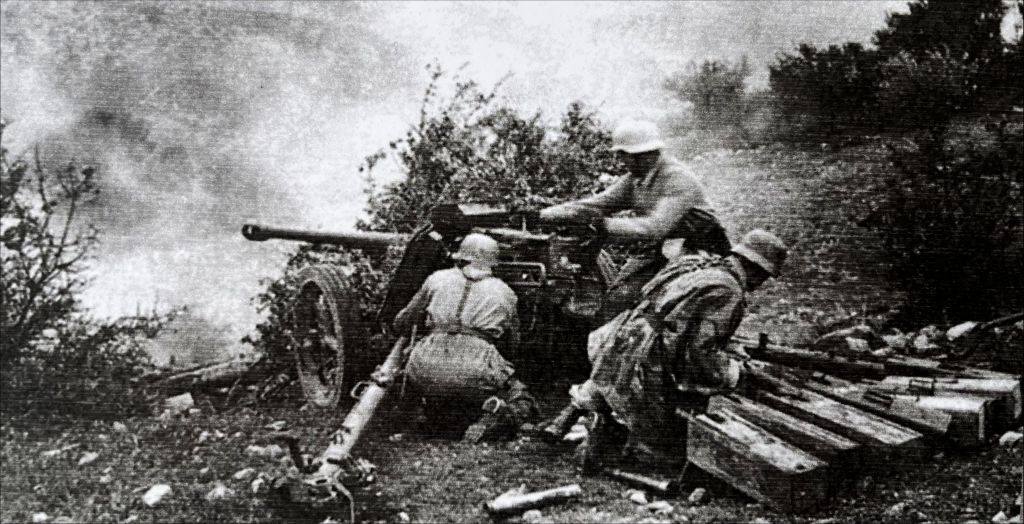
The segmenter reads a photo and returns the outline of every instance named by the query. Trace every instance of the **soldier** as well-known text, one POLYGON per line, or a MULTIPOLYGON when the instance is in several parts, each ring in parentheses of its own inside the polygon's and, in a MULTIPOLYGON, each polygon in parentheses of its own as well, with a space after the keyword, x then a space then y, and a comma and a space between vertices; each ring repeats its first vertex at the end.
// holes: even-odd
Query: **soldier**
POLYGON ((777 236, 761 230, 754 230, 746 235, 730 256, 684 255, 673 260, 644 287, 641 302, 592 334, 589 347, 593 365, 589 380, 571 390, 572 405, 543 430, 546 437, 558 440, 585 410, 597 413, 594 427, 577 456, 586 471, 600 463, 602 455, 625 443, 628 434, 632 449, 648 452, 651 444, 663 445, 678 440, 678 433, 671 434, 676 407, 703 412, 709 395, 732 390, 739 382, 742 365, 726 353, 726 348, 746 311, 745 293, 754 291, 768 278, 777 277, 787 254, 787 248, 777 236))
POLYGON ((610 285, 601 317, 604 322, 634 304, 643 285, 664 266, 667 260, 683 250, 694 252, 701 250, 723 256, 728 254, 730 245, 727 235, 715 216, 705 197, 704 189, 689 169, 662 152, 664 145, 653 122, 635 121, 621 124, 613 133, 613 150, 629 172, 602 192, 591 197, 546 208, 540 212, 540 219, 553 223, 592 224, 612 242, 626 243, 639 241, 639 245, 610 285), (622 211, 632 211, 635 216, 612 217, 607 216, 622 211))
POLYGON ((499 243, 483 234, 469 234, 463 240, 457 253, 451 256, 460 266, 436 272, 429 276, 407 306, 397 315, 394 324, 396 329, 406 331, 424 321, 432 332, 413 346, 406 369, 407 377, 431 405, 459 412, 469 404, 476 410, 483 404, 484 415, 465 431, 464 440, 472 442, 514 434, 519 425, 536 415, 535 401, 527 392, 524 384, 513 377, 514 369, 495 346, 511 350, 519 343, 517 295, 504 282, 492 275, 491 269, 497 262, 499 243))

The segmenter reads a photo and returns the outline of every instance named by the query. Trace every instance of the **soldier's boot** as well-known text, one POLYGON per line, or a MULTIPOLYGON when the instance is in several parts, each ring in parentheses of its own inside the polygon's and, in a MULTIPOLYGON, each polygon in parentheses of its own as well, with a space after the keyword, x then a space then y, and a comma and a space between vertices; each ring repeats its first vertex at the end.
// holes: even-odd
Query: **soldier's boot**
POLYGON ((622 450, 628 436, 626 427, 616 422, 610 413, 594 413, 587 437, 576 449, 574 457, 577 467, 583 474, 589 475, 597 473, 611 457, 622 450))
POLYGON ((514 437, 517 427, 515 414, 506 402, 496 397, 490 397, 484 403, 483 408, 484 414, 474 423, 467 428, 463 436, 463 442, 474 444, 485 441, 505 439, 514 437))
POLYGON ((560 442, 571 429, 576 424, 580 417, 585 415, 587 411, 577 408, 571 403, 564 408, 554 417, 545 423, 539 433, 540 438, 551 445, 560 442))

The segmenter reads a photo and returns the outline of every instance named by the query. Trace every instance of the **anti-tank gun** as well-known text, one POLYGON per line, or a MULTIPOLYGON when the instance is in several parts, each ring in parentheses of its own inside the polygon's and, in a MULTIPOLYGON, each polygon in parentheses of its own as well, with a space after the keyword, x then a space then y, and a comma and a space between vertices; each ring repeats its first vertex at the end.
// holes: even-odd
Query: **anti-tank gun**
POLYGON ((600 239, 578 224, 556 232, 539 232, 535 213, 514 213, 488 207, 443 205, 434 210, 428 223, 411 234, 365 232, 331 233, 284 229, 248 224, 242 227, 243 236, 252 241, 279 239, 338 245, 374 254, 383 253, 392 246, 404 245, 402 258, 390 280, 383 306, 369 322, 363 319, 356 290, 349 287, 349 268, 324 263, 305 267, 297 274, 297 293, 286 316, 285 327, 296 362, 297 376, 309 402, 327 408, 337 405, 356 377, 371 377, 351 389, 356 401, 325 451, 312 464, 305 464, 295 438, 285 438, 296 464, 305 475, 301 482, 275 481, 275 492, 291 503, 323 502, 345 498, 354 512, 350 487, 372 481, 373 467, 367 461, 355 458, 351 451, 386 396, 389 387, 398 380, 416 334, 399 337, 386 356, 378 354, 369 341, 376 335, 388 338, 387 327, 433 271, 452 266, 451 256, 464 236, 472 232, 488 234, 500 243, 499 261, 492 272, 507 283, 519 296, 521 333, 519 352, 505 356, 515 363, 520 376, 537 382, 561 377, 574 378, 586 373, 585 340, 596 316, 607 278, 601 268, 611 268, 600 250, 600 239))
POLYGON ((291 351, 295 354, 299 381, 308 400, 319 406, 335 406, 357 379, 364 376, 386 356, 378 349, 371 349, 370 339, 381 334, 433 271, 453 266, 450 257, 466 234, 477 231, 492 236, 501 244, 500 262, 492 271, 517 293, 520 303, 521 344, 515 354, 507 355, 527 382, 545 382, 560 378, 578 378, 587 372, 585 348, 586 334, 592 327, 611 267, 600 250, 599 238, 580 227, 545 230, 533 214, 478 205, 438 205, 426 224, 411 234, 371 232, 330 233, 277 228, 251 224, 243 225, 242 234, 251 241, 278 239, 344 246, 371 254, 383 253, 392 246, 404 246, 402 258, 391 279, 383 304, 372 320, 360 313, 357 292, 348 286, 350 268, 327 264, 308 266, 297 273, 297 289, 285 327, 291 338, 291 351))

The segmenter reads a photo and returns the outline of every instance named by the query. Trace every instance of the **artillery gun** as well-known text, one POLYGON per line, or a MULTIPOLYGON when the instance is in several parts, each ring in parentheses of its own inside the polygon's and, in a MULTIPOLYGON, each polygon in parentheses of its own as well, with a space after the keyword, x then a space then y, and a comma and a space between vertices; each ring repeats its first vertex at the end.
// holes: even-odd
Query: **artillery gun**
POLYGON ((560 378, 576 379, 587 374, 586 334, 591 330, 613 267, 608 256, 600 250, 600 240, 583 227, 561 227, 555 231, 543 232, 534 212, 513 212, 489 206, 442 204, 433 210, 427 223, 411 234, 368 232, 328 233, 276 228, 246 223, 241 232, 250 241, 277 239, 337 245, 379 254, 391 247, 404 245, 404 254, 392 277, 382 306, 369 321, 360 313, 357 292, 347 285, 350 268, 325 263, 302 268, 297 276, 297 292, 285 323, 297 364, 296 369, 306 400, 320 407, 336 406, 358 378, 364 377, 387 356, 382 350, 391 344, 370 344, 375 335, 387 336, 387 327, 433 271, 453 266, 450 257, 465 234, 478 231, 494 238, 500 243, 500 263, 492 269, 518 295, 522 342, 513 355, 506 355, 526 382, 547 383, 560 378))
POLYGON ((351 451, 384 398, 388 389, 399 377, 416 335, 398 337, 388 354, 381 354, 370 341, 375 337, 390 341, 387 328, 432 272, 452 266, 451 256, 464 236, 475 231, 495 238, 500 245, 499 263, 491 270, 517 293, 521 328, 519 350, 513 355, 504 355, 516 365, 518 375, 532 382, 579 378, 587 373, 586 336, 593 326, 612 267, 609 257, 600 250, 600 239, 584 226, 564 226, 558 232, 538 232, 536 213, 512 213, 499 208, 467 205, 441 205, 434 209, 427 223, 410 235, 367 232, 327 233, 282 229, 246 223, 241 231, 251 241, 279 239, 338 245, 378 253, 398 244, 405 244, 403 256, 391 280, 383 305, 369 322, 360 311, 357 291, 348 287, 349 268, 326 264, 307 266, 297 274, 297 292, 285 321, 300 383, 308 402, 323 407, 335 407, 355 378, 369 376, 370 380, 352 387, 352 397, 358 399, 318 461, 305 465, 295 437, 285 437, 294 460, 306 477, 299 483, 274 481, 286 502, 294 503, 309 494, 315 503, 347 498, 351 512, 355 510, 348 486, 372 482, 373 466, 364 460, 354 458, 351 451))

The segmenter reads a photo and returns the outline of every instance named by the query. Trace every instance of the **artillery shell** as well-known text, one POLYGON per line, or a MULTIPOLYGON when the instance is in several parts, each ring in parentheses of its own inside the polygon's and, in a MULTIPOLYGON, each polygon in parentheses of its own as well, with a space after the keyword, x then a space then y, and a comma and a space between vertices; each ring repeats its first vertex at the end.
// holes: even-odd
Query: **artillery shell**
POLYGON ((676 483, 668 480, 658 480, 641 474, 628 472, 617 469, 606 469, 604 473, 615 479, 629 484, 634 486, 656 492, 663 495, 672 493, 678 490, 676 483))
POLYGON ((516 513, 560 502, 577 497, 583 493, 579 484, 573 484, 547 490, 519 495, 503 495, 485 503, 485 509, 492 514, 501 514, 516 513))

